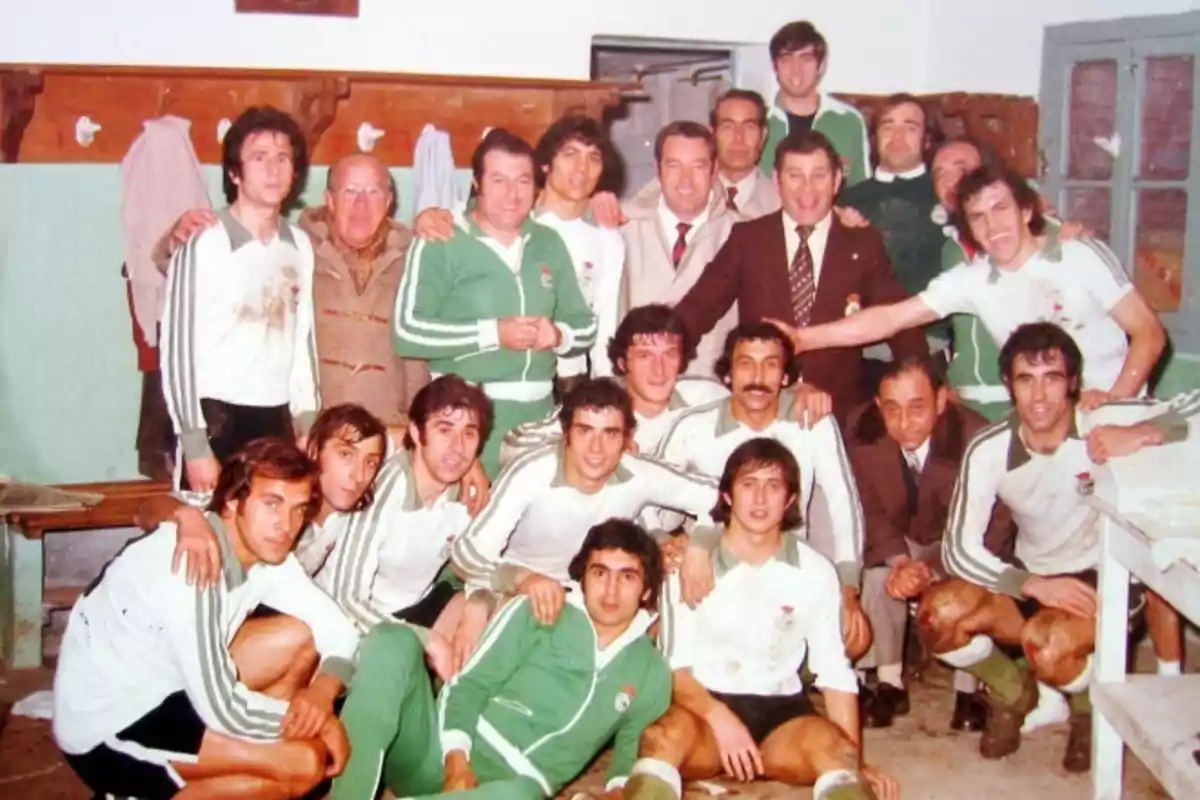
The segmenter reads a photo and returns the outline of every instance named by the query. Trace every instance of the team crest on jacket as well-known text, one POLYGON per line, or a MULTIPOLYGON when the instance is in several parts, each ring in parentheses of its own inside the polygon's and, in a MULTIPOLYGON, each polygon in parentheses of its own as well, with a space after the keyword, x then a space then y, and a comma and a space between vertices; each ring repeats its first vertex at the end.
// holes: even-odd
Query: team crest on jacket
POLYGON ((632 686, 628 684, 622 687, 622 691, 617 694, 615 698, 614 705, 615 710, 619 713, 624 713, 629 709, 636 694, 636 689, 632 686))
POLYGON ((862 310, 861 297, 856 293, 852 293, 847 295, 844 315, 848 317, 861 311, 862 310))
POLYGON ((553 289, 553 276, 552 272, 548 266, 544 264, 540 265, 541 277, 541 283, 544 288, 549 289, 553 289))

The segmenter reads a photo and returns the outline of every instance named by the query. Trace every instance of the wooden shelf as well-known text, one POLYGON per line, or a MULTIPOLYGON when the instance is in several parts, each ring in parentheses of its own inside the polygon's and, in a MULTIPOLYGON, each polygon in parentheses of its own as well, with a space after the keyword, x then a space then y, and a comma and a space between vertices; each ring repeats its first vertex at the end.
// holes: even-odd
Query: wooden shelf
POLYGON ((1098 683, 1091 690, 1093 706, 1117 732, 1121 739, 1158 779, 1173 798, 1200 798, 1200 767, 1192 753, 1200 749, 1200 676, 1164 677, 1144 675, 1130 675, 1123 683, 1098 683))
POLYGON ((170 113, 191 120, 193 144, 202 163, 220 163, 217 125, 251 105, 270 104, 292 113, 307 132, 313 163, 322 164, 357 150, 356 131, 366 121, 386 132, 373 151, 390 165, 411 165, 416 140, 425 124, 431 123, 450 134, 456 163, 465 164, 486 127, 505 127, 534 142, 551 122, 569 110, 599 118, 606 108, 618 104, 628 85, 577 81, 341 71, 24 64, 0 64, 0 121, 3 161, 11 163, 119 163, 146 120, 170 113), (85 115, 103 127, 87 148, 74 141, 75 122, 85 115))

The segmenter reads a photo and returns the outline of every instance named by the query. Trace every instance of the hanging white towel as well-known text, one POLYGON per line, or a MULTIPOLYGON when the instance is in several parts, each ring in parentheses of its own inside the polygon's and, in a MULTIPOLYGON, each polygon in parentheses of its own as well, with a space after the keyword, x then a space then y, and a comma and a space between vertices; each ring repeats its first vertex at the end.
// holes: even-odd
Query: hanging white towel
POLYGON ((413 164, 413 218, 429 207, 453 209, 459 205, 459 195, 449 134, 436 128, 431 124, 425 124, 416 145, 413 164))
POLYGON ((131 283, 135 319, 147 343, 157 347, 157 325, 161 318, 165 277, 153 263, 151 256, 155 243, 186 210, 211 207, 201 166, 190 139, 190 121, 176 116, 165 116, 143 122, 143 133, 134 142, 120 164, 123 187, 122 218, 126 269, 131 283))

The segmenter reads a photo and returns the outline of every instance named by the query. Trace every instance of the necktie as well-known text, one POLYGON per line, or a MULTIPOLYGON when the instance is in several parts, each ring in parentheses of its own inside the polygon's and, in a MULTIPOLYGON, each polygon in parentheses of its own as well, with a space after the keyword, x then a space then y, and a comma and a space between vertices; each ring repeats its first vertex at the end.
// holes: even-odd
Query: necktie
POLYGON ((678 232, 678 236, 673 246, 671 255, 673 266, 677 269, 685 253, 687 246, 686 235, 692 226, 690 223, 680 222, 675 226, 678 232))
POLYGON ((795 228, 799 236, 799 246, 790 264, 789 283, 795 324, 800 328, 808 325, 815 300, 816 288, 813 260, 808 245, 808 239, 812 231, 812 227, 799 225, 795 228))
POLYGON ((737 211, 736 197, 738 193, 738 187, 735 185, 729 185, 727 189, 726 205, 729 210, 733 211, 737 211))
POLYGON ((901 449, 903 468, 903 474, 906 492, 907 505, 910 517, 915 516, 917 511, 918 486, 919 469, 916 468, 916 454, 901 449))

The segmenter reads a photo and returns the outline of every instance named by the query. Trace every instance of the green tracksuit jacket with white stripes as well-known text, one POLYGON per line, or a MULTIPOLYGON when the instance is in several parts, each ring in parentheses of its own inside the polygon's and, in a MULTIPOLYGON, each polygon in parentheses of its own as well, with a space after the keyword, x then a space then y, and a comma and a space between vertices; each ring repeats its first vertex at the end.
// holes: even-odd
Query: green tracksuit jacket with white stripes
POLYGON ((671 675, 666 663, 646 633, 654 617, 640 610, 628 629, 602 651, 597 648, 596 632, 578 593, 571 593, 557 622, 547 627, 534 620, 527 598, 517 598, 501 609, 484 634, 478 648, 463 670, 444 687, 438 701, 439 730, 444 752, 461 748, 469 753, 472 741, 481 739, 517 773, 536 781, 548 797, 575 778, 615 735, 614 752, 607 774, 607 790, 622 785, 637 757, 642 731, 666 711, 671 699, 671 675))
POLYGON ((549 382, 556 373, 556 357, 585 354, 596 338, 596 321, 578 286, 575 270, 567 247, 556 232, 527 218, 518 240, 508 251, 519 268, 510 266, 500 252, 506 248, 484 233, 470 216, 457 217, 453 238, 444 242, 417 240, 410 246, 393 319, 396 349, 401 356, 427 360, 433 374, 454 373, 476 383, 505 382, 549 382), (549 317, 562 333, 561 345, 553 351, 514 350, 499 345, 498 323, 503 317, 549 317))

